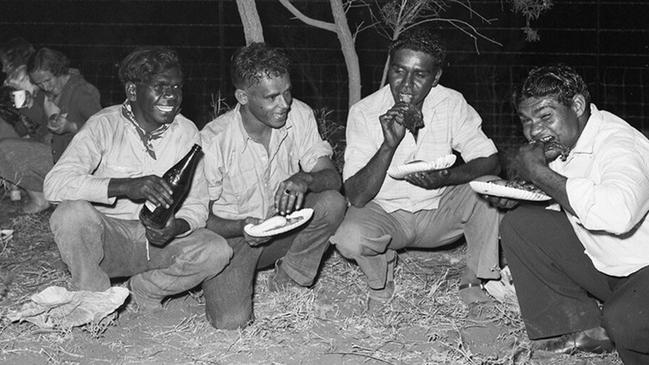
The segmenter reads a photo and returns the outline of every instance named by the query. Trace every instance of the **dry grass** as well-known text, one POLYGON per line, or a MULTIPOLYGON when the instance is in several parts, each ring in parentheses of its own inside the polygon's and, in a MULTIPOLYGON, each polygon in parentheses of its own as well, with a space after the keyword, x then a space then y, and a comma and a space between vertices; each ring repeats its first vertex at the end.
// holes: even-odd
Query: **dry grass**
POLYGON ((310 290, 292 289, 282 293, 271 293, 265 290, 269 272, 263 272, 258 276, 255 297, 256 321, 247 328, 237 331, 222 331, 211 328, 204 318, 200 290, 168 301, 165 312, 147 315, 122 311, 116 320, 83 329, 44 331, 28 323, 9 323, 4 316, 8 309, 15 309, 34 293, 52 285, 68 286, 69 276, 59 257, 47 224, 49 212, 33 216, 17 216, 7 224, 15 230, 13 239, 0 249, 0 266, 3 277, 13 277, 8 292, 1 302, 2 324, 0 331, 0 362, 17 363, 202 364, 530 364, 620 364, 616 356, 566 356, 543 359, 532 358, 519 314, 510 306, 495 304, 484 306, 478 316, 470 315, 467 307, 460 302, 456 293, 459 274, 462 268, 462 248, 438 252, 409 252, 401 255, 396 271, 397 293, 389 303, 379 308, 368 308, 363 277, 357 267, 334 253, 327 257, 317 284, 310 290), (471 328, 491 328, 499 331, 479 347, 470 337, 471 328))

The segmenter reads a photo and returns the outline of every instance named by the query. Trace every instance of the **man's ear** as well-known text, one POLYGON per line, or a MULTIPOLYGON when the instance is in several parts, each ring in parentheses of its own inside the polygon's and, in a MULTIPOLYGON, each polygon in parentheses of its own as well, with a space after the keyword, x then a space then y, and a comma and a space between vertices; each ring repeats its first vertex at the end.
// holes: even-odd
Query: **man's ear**
POLYGON ((433 87, 437 86, 443 73, 443 71, 441 67, 437 70, 435 77, 435 78, 433 82, 433 87))
POLYGON ((246 105, 248 102, 248 95, 246 91, 241 89, 238 89, 237 87, 234 94, 237 101, 242 105, 246 105))
POLYGON ((573 110, 578 117, 580 117, 586 113, 586 108, 588 108, 588 105, 586 105, 586 101, 584 96, 581 94, 577 94, 573 96, 572 101, 571 109, 573 110))
POLYGON ((125 84, 125 93, 128 101, 135 101, 136 99, 136 84, 130 81, 125 84))

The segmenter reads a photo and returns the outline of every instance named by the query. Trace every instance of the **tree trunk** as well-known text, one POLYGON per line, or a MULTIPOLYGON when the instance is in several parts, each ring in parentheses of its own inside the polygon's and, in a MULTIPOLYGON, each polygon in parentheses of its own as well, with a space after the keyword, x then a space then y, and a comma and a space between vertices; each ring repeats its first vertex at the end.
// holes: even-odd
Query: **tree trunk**
POLYGON ((255 2, 255 0, 236 0, 237 5, 244 31, 245 40, 247 45, 253 42, 264 42, 263 30, 255 2))
POLYGON ((344 57, 348 73, 348 107, 359 101, 361 97, 361 79, 359 62, 357 53, 355 49, 355 42, 347 22, 346 15, 342 4, 342 0, 330 0, 331 7, 337 34, 341 45, 341 49, 344 57))

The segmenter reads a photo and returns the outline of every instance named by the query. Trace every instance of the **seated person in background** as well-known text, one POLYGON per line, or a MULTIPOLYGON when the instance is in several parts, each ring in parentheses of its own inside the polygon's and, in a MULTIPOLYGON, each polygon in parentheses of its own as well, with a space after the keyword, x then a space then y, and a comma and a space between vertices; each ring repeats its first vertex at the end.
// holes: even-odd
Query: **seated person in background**
POLYGON ((25 91, 25 104, 15 108, 13 98, 2 99, 10 103, 9 107, 18 118, 14 118, 17 123, 13 123, 11 132, 5 129, 4 123, 0 122, 2 131, 0 139, 21 137, 48 144, 49 150, 49 143, 47 125, 47 119, 43 107, 44 94, 40 92, 38 87, 31 83, 26 69, 28 60, 35 52, 34 47, 23 38, 13 38, 6 42, 0 49, 0 58, 2 62, 2 69, 5 76, 3 84, 10 91, 25 91))
MULTIPOLYGON (((608 112, 599 110, 592 104, 586 83, 571 67, 560 65, 537 68, 531 71, 516 93, 514 100, 525 137, 532 143, 519 147, 516 170, 520 177, 538 186, 558 204, 558 209, 547 209, 543 206, 526 204, 508 212, 503 218, 501 232, 503 249, 513 276, 521 312, 533 349, 570 353, 576 351, 603 352, 612 350, 611 339, 625 364, 649 364, 649 260, 649 140, 619 117, 608 112), (570 149, 567 158, 559 158, 563 145, 570 149)), ((516 206, 516 201, 493 197, 491 201, 498 206, 508 208, 516 206)))
POLYGON ((25 104, 19 108, 9 106, 7 110, 15 120, 15 124, 11 125, 5 121, 0 121, 2 132, 0 143, 0 177, 17 185, 25 190, 28 196, 27 203, 22 206, 23 213, 36 213, 45 209, 49 206, 42 193, 44 177, 53 166, 52 153, 50 144, 51 136, 47 127, 48 119, 44 109, 44 93, 31 82, 27 70, 27 62, 35 51, 31 44, 22 38, 16 38, 8 41, 0 51, 0 55, 3 65, 3 72, 7 75, 3 83, 13 91, 25 91, 25 104))
POLYGON ((45 195, 47 199, 60 203, 52 215, 50 225, 62 258, 71 272, 73 289, 100 291, 110 288, 110 278, 129 277, 127 284, 138 307, 144 310, 159 309, 164 298, 190 289, 220 272, 228 263, 232 252, 225 239, 204 228, 208 213, 207 187, 201 165, 196 170, 189 193, 179 209, 162 229, 144 226, 137 218, 145 200, 155 205, 173 203, 170 186, 160 177, 192 148, 193 144, 200 144, 200 134, 193 122, 179 114, 182 100, 183 75, 176 52, 162 48, 136 49, 123 60, 119 73, 126 95, 125 103, 106 108, 93 116, 77 134, 45 180, 45 195))
POLYGON ((274 271, 268 283, 269 290, 278 291, 290 287, 310 287, 314 282, 324 253, 329 246, 329 238, 342 219, 346 203, 338 191, 341 185, 340 176, 331 159, 332 147, 320 137, 312 110, 308 105, 292 97, 288 58, 279 50, 260 43, 254 43, 236 51, 233 56, 231 76, 235 87, 236 107, 206 125, 201 133, 205 154, 205 169, 212 206, 207 227, 227 239, 234 252, 233 259, 221 274, 205 282, 203 287, 209 319, 214 327, 230 329, 244 326, 254 319, 252 304, 253 285, 257 270, 274 266, 274 271), (287 215, 304 207, 314 208, 312 221, 292 231, 278 236, 257 238, 248 235, 243 229, 246 224, 257 223, 276 214, 287 215))
POLYGON ((476 195, 467 183, 483 175, 498 174, 499 164, 495 144, 481 131, 481 118, 459 93, 439 84, 446 51, 439 38, 423 26, 402 33, 390 48, 389 84, 351 107, 347 123, 345 161, 343 173, 345 193, 351 204, 343 222, 331 240, 343 257, 355 260, 367 277, 369 300, 385 304, 395 293, 393 273, 398 250, 409 247, 425 248, 438 247, 454 242, 464 235, 468 245, 467 266, 460 280, 460 295, 466 303, 488 300, 480 288, 481 279, 499 279, 498 228, 500 217, 498 211, 476 195), (454 167, 410 174, 402 181, 386 175, 388 169, 413 160, 431 161, 457 150, 467 163, 454 167), (417 124, 408 119, 417 114, 421 121, 417 124))
POLYGON ((101 109, 99 91, 84 79, 79 70, 69 67, 69 59, 61 52, 47 48, 41 48, 29 60, 27 68, 32 83, 38 86, 45 94, 44 107, 48 120, 48 129, 53 133, 52 144, 53 162, 57 161, 75 134, 87 120, 91 116, 101 109))

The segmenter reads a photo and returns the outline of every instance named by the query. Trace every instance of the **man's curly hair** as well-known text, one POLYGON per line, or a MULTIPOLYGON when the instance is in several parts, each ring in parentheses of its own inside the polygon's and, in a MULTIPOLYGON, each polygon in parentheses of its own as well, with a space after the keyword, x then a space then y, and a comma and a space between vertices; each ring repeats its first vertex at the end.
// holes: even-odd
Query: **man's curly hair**
POLYGON ((278 77, 289 73, 290 61, 283 51, 260 42, 256 42, 240 48, 233 54, 231 61, 231 77, 234 86, 241 89, 250 86, 258 84, 262 78, 278 77))
POLYGON ((422 52, 430 55, 434 58, 434 67, 442 67, 446 58, 447 50, 445 45, 439 34, 435 33, 428 27, 421 25, 407 30, 400 34, 398 38, 394 41, 392 43, 390 47, 390 55, 392 58, 397 50, 406 49, 422 52))
POLYGON ((182 78, 182 70, 179 58, 176 52, 171 49, 163 47, 142 47, 136 49, 124 58, 119 69, 119 76, 120 80, 124 85, 128 82, 139 83, 149 83, 153 77, 169 69, 177 68, 182 78))
POLYGON ((531 70, 519 88, 514 91, 512 102, 516 108, 524 99, 531 98, 540 98, 549 96, 555 99, 560 103, 566 106, 571 106, 573 102, 573 97, 578 94, 583 95, 587 104, 590 103, 590 93, 586 84, 582 78, 572 67, 562 64, 557 64, 538 67, 531 70))

